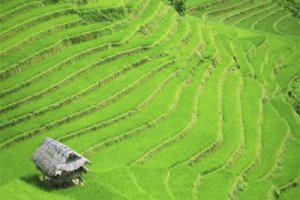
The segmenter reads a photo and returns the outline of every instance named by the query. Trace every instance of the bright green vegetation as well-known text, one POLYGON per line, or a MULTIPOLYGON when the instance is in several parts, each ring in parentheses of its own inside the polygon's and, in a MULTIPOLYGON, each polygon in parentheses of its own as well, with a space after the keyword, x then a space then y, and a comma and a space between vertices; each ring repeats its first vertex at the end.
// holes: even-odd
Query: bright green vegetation
POLYGON ((2 0, 0 7, 0 82, 0 199, 169 199, 177 200, 204 199, 282 199, 293 200, 300 196, 300 66, 300 20, 292 14, 290 2, 288 8, 274 1, 246 0, 185 0, 186 13, 183 17, 165 0, 114 0, 90 1, 86 4, 70 0, 62 0, 54 4, 50 1, 2 0), (85 175, 86 185, 60 189, 46 187, 39 179, 40 174, 29 159, 47 135, 64 143, 92 161, 91 173, 85 175))
MULTIPOLYGON (((205 19, 222 22, 229 25, 246 28, 250 28, 254 30, 258 30, 272 33, 277 34, 286 35, 284 34, 299 36, 300 28, 300 19, 292 16, 292 14, 286 9, 275 1, 267 0, 226 0, 206 1, 200 2, 191 0, 187 0, 187 5, 188 9, 192 15, 205 19)), ((299 2, 295 3, 296 7, 299 5, 299 2)))

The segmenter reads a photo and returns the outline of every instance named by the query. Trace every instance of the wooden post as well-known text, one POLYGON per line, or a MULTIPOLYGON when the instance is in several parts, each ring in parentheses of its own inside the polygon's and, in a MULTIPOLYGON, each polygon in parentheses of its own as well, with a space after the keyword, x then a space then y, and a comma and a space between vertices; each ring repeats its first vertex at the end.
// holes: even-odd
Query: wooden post
POLYGON ((80 185, 84 184, 84 180, 83 180, 82 176, 79 176, 78 178, 79 182, 79 186, 80 185))

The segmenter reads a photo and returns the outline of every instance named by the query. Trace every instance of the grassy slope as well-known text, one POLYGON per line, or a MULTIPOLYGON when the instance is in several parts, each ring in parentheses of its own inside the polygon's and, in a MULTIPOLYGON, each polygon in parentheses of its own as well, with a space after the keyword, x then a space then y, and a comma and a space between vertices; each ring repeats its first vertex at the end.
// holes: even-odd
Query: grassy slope
POLYGON ((186 6, 192 15, 181 16, 160 0, 99 1, 83 6, 65 3, 43 7, 40 3, 19 0, 1 1, 0 92, 0 194, 3 199, 30 199, 34 196, 43 199, 225 199, 274 199, 276 195, 281 199, 292 199, 299 194, 299 138, 300 117, 285 100, 293 79, 300 73, 297 63, 300 48, 299 21, 271 2, 226 0, 221 2, 188 0, 186 6), (85 175, 86 186, 60 189, 49 188, 39 181, 39 173, 29 159, 46 136, 62 141, 94 162, 90 167, 92 173, 85 175), (83 22, 79 12, 91 9, 103 15, 101 22, 83 22), (106 16, 108 10, 114 14, 115 21, 106 21, 112 16, 106 16), (120 8, 124 8, 126 12, 120 14, 120 8))

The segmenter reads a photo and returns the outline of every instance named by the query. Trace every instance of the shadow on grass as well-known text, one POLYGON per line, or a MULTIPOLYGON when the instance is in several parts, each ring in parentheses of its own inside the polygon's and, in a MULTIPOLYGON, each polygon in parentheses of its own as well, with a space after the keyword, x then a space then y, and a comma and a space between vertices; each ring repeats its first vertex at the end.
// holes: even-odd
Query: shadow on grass
POLYGON ((43 190, 49 192, 55 190, 68 188, 74 186, 76 185, 71 183, 58 186, 58 185, 53 184, 53 182, 52 181, 48 179, 49 180, 43 180, 42 176, 37 174, 32 174, 34 175, 24 176, 19 179, 35 187, 43 190))

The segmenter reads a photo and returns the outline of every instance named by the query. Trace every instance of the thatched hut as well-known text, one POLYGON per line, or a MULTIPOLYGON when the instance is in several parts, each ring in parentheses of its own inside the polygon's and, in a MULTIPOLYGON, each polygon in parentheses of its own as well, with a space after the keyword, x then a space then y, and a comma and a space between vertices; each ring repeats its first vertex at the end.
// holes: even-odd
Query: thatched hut
POLYGON ((46 138, 40 147, 32 158, 32 160, 35 164, 38 169, 44 174, 44 180, 50 180, 54 184, 59 186, 63 186, 73 184, 78 184, 80 185, 84 183, 82 176, 82 172, 85 173, 89 171, 84 165, 87 163, 91 163, 90 161, 74 151, 66 146, 50 138, 46 138))

